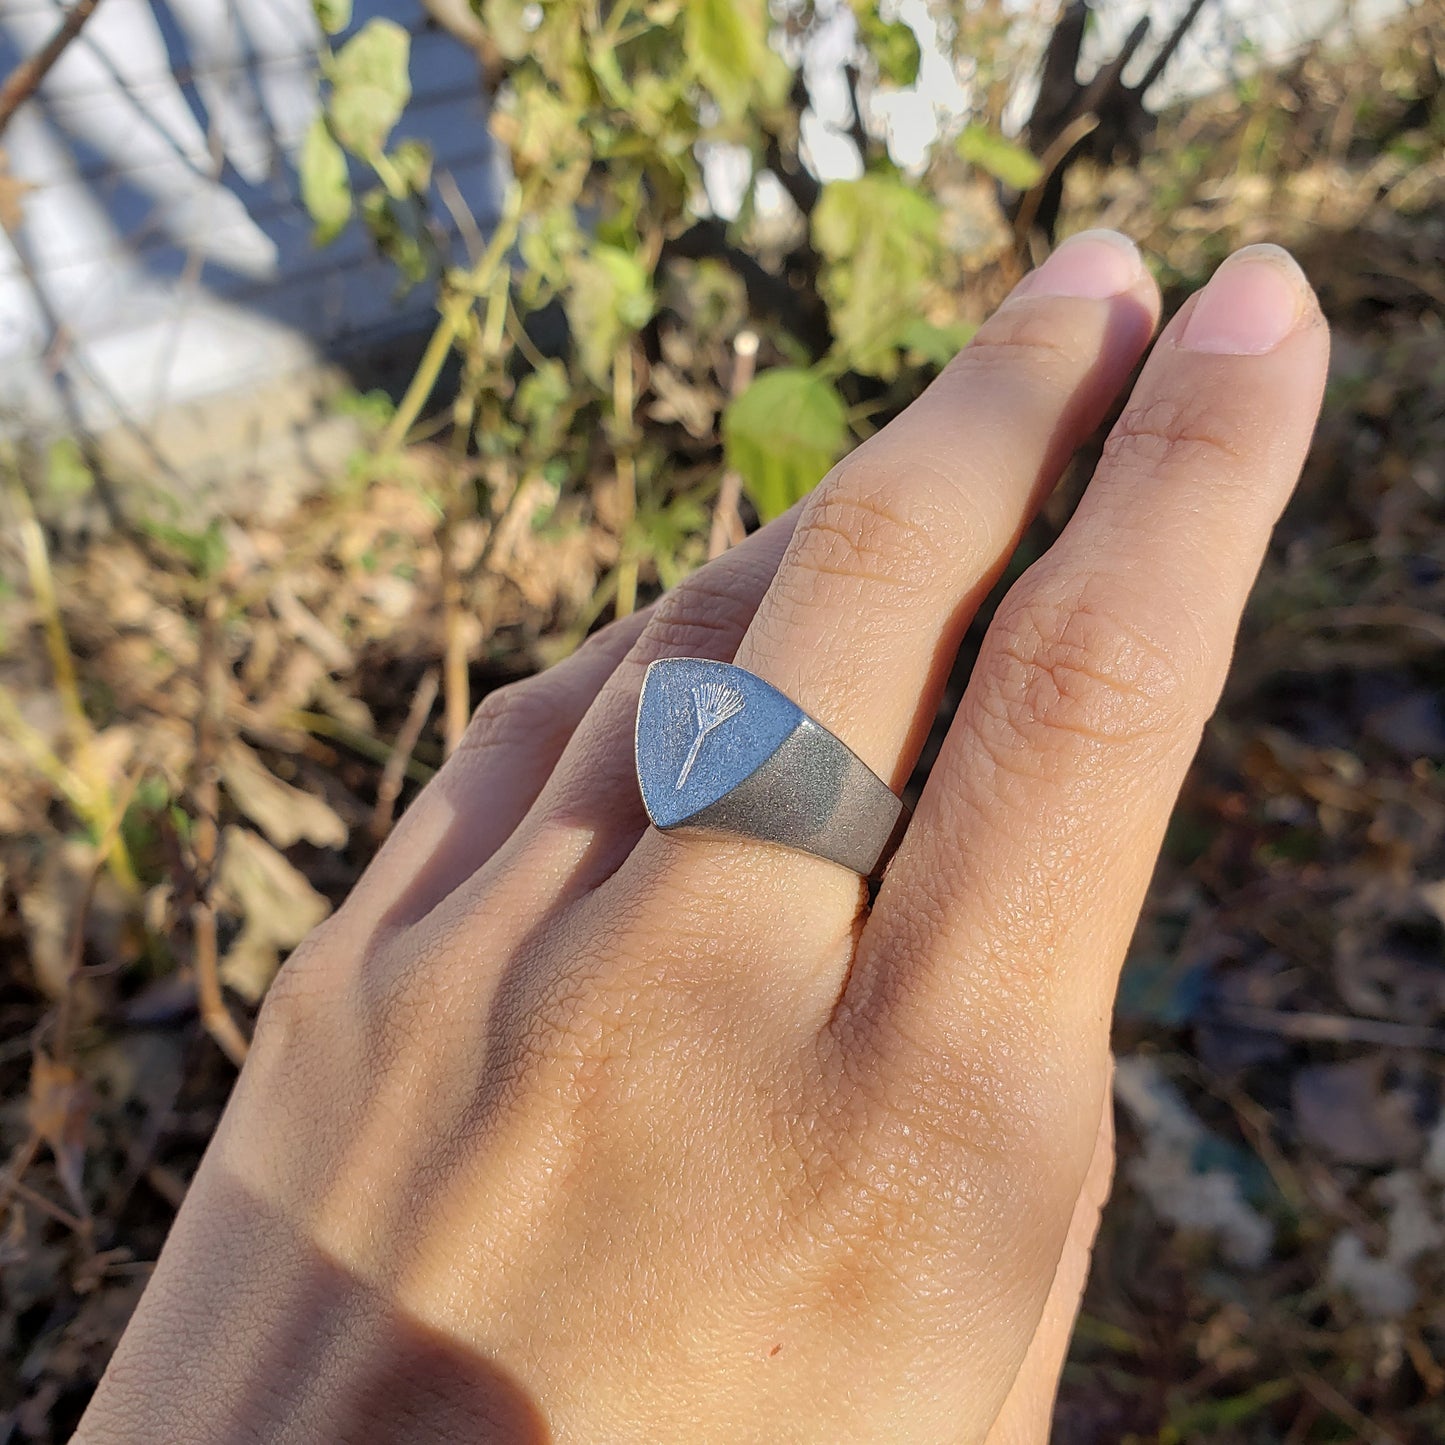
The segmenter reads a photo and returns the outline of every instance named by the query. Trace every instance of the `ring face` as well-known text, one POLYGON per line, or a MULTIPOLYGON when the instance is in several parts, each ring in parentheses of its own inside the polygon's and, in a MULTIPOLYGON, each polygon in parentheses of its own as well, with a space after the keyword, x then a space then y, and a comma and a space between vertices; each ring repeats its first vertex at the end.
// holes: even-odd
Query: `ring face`
POLYGON ((702 659, 672 658, 656 661, 648 668, 639 703, 636 732, 636 762, 642 797, 651 822, 661 830, 688 829, 738 835, 773 842, 828 858, 866 876, 878 875, 897 842, 908 814, 901 801, 840 741, 771 685, 740 667, 702 659))

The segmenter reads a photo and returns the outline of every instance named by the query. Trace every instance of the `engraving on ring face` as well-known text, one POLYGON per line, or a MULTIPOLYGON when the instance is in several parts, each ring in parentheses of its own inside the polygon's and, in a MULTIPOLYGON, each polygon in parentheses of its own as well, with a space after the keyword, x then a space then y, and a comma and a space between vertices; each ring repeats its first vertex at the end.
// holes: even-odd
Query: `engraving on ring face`
POLYGON ((690 689, 695 709, 698 731, 675 785, 675 791, 680 791, 685 784, 698 758, 703 742, 710 733, 722 724, 743 711, 746 703, 740 691, 724 683, 709 682, 695 685, 690 689))

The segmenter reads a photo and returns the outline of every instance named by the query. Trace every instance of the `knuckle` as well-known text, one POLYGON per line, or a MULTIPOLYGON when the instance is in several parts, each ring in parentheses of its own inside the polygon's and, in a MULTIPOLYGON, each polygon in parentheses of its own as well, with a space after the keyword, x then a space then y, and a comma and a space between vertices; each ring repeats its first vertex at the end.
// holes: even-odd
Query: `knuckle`
POLYGON ((569 733, 574 720, 567 710, 558 707, 557 689, 549 673, 505 685, 489 693, 476 708, 459 745, 459 751, 482 750, 524 745, 530 748, 545 747, 557 739, 558 733, 569 733))
POLYGON ((739 548, 695 572, 656 602, 643 633, 622 664, 629 671, 640 670, 659 657, 683 655, 730 656, 751 621, 758 602, 776 570, 775 553, 739 548))
POLYGON ((1244 463, 1238 447, 1219 422, 1217 405, 1211 405, 1206 394, 1178 396, 1131 404, 1120 417, 1105 444, 1102 455, 1103 466, 1129 473, 1145 473, 1155 476, 1177 475, 1194 478, 1207 474, 1234 475, 1244 463))
POLYGON ((1026 1031, 1017 1003, 983 998, 972 1014, 977 1032, 965 1042, 925 1027, 909 1028, 907 1009, 864 1022, 847 1048, 853 1093, 861 1101, 853 1130, 869 1167, 889 1173, 921 1150, 953 1161, 953 1171, 980 1173, 1008 1160, 1022 1147, 1047 1146, 1055 1120, 1045 1106, 1049 1092, 1039 1088, 1017 1046, 1020 1037, 1032 1037, 1041 1053, 1049 1046, 1036 1025, 1026 1031))
POLYGON ((1001 761, 1017 756, 1018 745, 1037 751, 1054 746, 1168 746, 1192 717, 1195 688, 1189 682, 1203 662, 1202 649, 1182 644, 1167 648, 1131 620, 1131 599, 1123 584, 1093 577, 1061 593, 1037 589, 1004 605, 981 663, 987 670, 981 697, 991 751, 1001 761))
POLYGON ((781 577, 801 574, 810 589, 817 579, 834 577, 914 590, 932 575, 936 562, 936 545, 925 514, 911 514, 917 488, 900 486, 901 467, 882 458, 856 454, 841 464, 815 491, 801 515, 781 577))
POLYGON ((337 914, 318 925, 287 957, 264 995, 252 1036, 251 1055, 284 1059, 310 1047, 316 1031, 332 1011, 349 981, 347 964, 348 950, 341 933, 345 923, 337 914))
POLYGON ((850 1042, 855 1091, 865 1099, 853 1129, 869 1159, 900 1166, 921 1152, 946 1163, 947 1173, 961 1183, 1036 1161, 1045 1172, 1072 1145, 1075 1102, 1070 1072, 1078 1044, 1064 1038, 1029 986, 999 985, 992 980, 960 1012, 970 1020, 967 1030, 941 1029, 903 1009, 864 1022, 850 1042))
POLYGON ((971 380, 980 372, 993 374, 1001 364, 1022 367, 1033 377, 1074 376, 1079 367, 1084 346, 1064 322, 1055 306, 1030 304, 1003 307, 980 328, 968 345, 953 358, 941 376, 947 386, 961 377, 971 380))
POLYGON ((726 647, 734 644, 748 625, 756 599, 752 587, 730 587, 721 579, 714 579, 701 570, 664 597, 646 628, 639 650, 645 658, 716 647, 720 640, 726 647))

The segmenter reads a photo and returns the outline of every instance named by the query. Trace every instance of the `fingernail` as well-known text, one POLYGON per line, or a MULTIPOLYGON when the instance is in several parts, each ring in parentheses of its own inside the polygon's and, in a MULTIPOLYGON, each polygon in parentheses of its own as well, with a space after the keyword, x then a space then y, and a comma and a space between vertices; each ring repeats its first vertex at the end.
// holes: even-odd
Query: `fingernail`
POLYGON ((1029 274, 1015 289, 1014 295, 1066 297, 1088 299, 1107 299, 1127 291, 1140 279, 1143 268, 1138 249, 1130 239, 1115 231, 1098 229, 1078 233, 1061 244, 1039 268, 1029 274))
POLYGON ((1283 248, 1270 244, 1257 244, 1239 250, 1222 264, 1199 295, 1179 340, 1181 348, 1200 352, 1234 355, 1262 355, 1272 350, 1292 332, 1304 309, 1309 288, 1298 264, 1283 248))

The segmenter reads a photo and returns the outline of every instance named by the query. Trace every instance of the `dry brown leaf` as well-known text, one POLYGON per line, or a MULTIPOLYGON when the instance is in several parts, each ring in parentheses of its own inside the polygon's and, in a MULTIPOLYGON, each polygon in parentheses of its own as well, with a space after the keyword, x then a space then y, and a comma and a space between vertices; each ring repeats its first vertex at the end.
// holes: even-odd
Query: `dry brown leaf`
MULTIPOLYGON (((74 838, 54 845, 44 858, 38 875, 20 892, 20 913, 27 930, 31 965, 38 988, 52 1001, 61 1000, 70 985, 70 971, 74 963, 71 950, 78 912, 97 865, 94 845, 74 838)), ((127 901, 110 875, 103 872, 95 878, 85 920, 85 940, 97 958, 111 963, 127 955, 126 935, 127 901)), ((90 992, 83 981, 76 985, 75 1001, 83 1017, 91 1013, 90 992)))
POLYGON ((89 1213, 83 1191, 83 1174, 86 1128, 89 1115, 90 1098, 87 1086, 71 1066, 53 1060, 42 1051, 36 1050, 33 1059, 27 1113, 29 1127, 49 1148, 54 1158, 58 1175, 77 1213, 83 1216, 89 1213))
POLYGON ((1419 883, 1416 891, 1420 899, 1443 925, 1445 922, 1445 878, 1419 883))
POLYGON ((715 429, 722 394, 714 387, 696 386, 667 366, 659 364, 651 369, 651 384, 657 398, 648 409, 648 414, 654 421, 680 423, 690 435, 701 440, 710 439, 715 429))
POLYGON ((138 736, 135 728, 125 724, 117 724, 81 740, 75 751, 73 770, 84 783, 92 787, 104 787, 113 793, 120 790, 125 776, 130 772, 137 749, 138 736))
POLYGON ((8 232, 18 231, 24 223, 24 198, 34 187, 11 172, 8 153, 0 149, 0 228, 8 232))
POLYGON ((1400 1163, 1419 1157, 1423 1142, 1408 1095, 1385 1086, 1386 1056, 1380 1054, 1337 1063, 1314 1065, 1298 1070, 1292 1082, 1292 1099, 1296 1123, 1303 1136, 1339 1162, 1369 1167, 1400 1163))
POLYGON ((285 858, 255 832, 232 825, 225 828, 217 880, 217 900, 230 912, 242 918, 242 931, 219 964, 222 981, 249 1002, 259 1002, 277 971, 282 953, 289 951, 330 913, 330 904, 285 858))
POLYGON ((234 804, 279 848, 285 849, 303 840, 316 846, 339 849, 345 846, 349 833, 346 823, 325 801, 278 779, 245 744, 233 740, 221 751, 220 764, 222 781, 234 804))
POLYGON ((281 584, 274 589, 271 599, 273 609, 278 619, 298 641, 312 650, 332 671, 345 674, 354 671, 355 659, 350 648, 319 618, 301 602, 289 585, 281 584))

